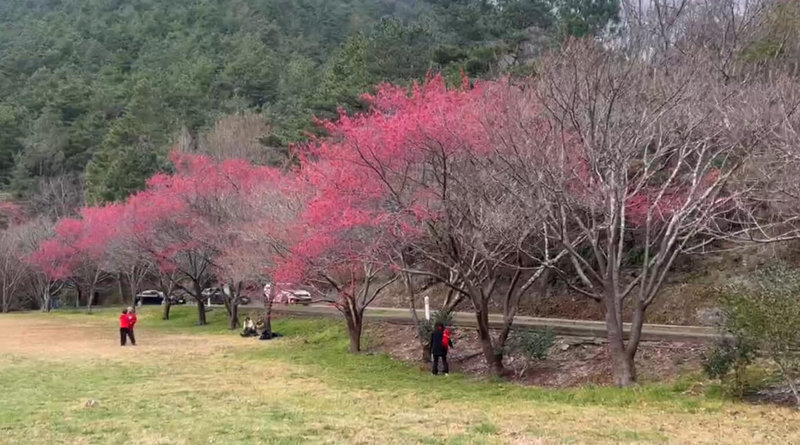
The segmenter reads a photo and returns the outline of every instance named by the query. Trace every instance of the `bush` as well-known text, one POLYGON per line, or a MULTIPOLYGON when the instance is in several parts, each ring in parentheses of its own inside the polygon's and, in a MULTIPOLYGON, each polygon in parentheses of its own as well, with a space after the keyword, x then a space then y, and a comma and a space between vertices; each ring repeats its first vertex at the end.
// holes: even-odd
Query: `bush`
POLYGON ((445 326, 450 326, 452 323, 452 313, 449 311, 436 311, 431 314, 431 320, 421 320, 419 327, 419 334, 423 344, 429 347, 430 337, 437 322, 441 322, 445 326))
POLYGON ((739 283, 729 286, 723 294, 722 305, 725 331, 732 335, 737 345, 748 345, 762 353, 776 364, 783 379, 792 392, 799 407, 800 397, 796 381, 800 375, 800 272, 782 263, 777 263, 768 266, 757 272, 749 282, 739 283))
POLYGON ((755 349, 750 345, 741 341, 741 339, 733 339, 722 337, 712 348, 703 355, 703 370, 708 377, 714 379, 718 379, 724 383, 730 382, 732 392, 739 397, 743 395, 746 385, 745 374, 747 366, 751 363, 755 355, 755 349), (729 382, 729 375, 733 369, 733 381, 729 382))
POLYGON ((515 371, 517 378, 521 378, 533 362, 540 361, 546 359, 550 349, 556 340, 552 329, 543 329, 541 330, 515 330, 505 350, 521 353, 524 357, 523 366, 515 371))
POLYGON ((549 350, 553 345, 555 341, 555 336, 550 328, 541 330, 519 331, 515 332, 513 344, 515 349, 523 354, 528 359, 537 361, 546 359, 548 355, 549 350))
POLYGON ((735 354, 730 346, 729 342, 720 342, 703 355, 703 361, 702 365, 705 373, 709 378, 716 379, 723 379, 730 371, 733 367, 735 354))

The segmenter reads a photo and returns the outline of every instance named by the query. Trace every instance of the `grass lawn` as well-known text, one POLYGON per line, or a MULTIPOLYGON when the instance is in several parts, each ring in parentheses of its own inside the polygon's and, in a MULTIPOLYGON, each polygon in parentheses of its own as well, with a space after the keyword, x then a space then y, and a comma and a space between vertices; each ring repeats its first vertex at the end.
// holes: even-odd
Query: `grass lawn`
POLYGON ((157 308, 143 310, 137 330, 138 347, 118 346, 117 311, 101 310, 89 315, 78 312, 0 315, 0 444, 203 444, 397 443, 458 444, 577 444, 662 443, 687 444, 800 444, 800 414, 792 409, 731 403, 690 382, 650 385, 628 390, 594 387, 566 390, 527 388, 500 382, 477 381, 457 375, 437 377, 382 355, 347 355, 347 338, 337 320, 279 319, 274 328, 286 337, 268 342, 242 338, 225 330, 224 311, 217 309, 209 313, 210 326, 195 327, 195 307, 173 308, 174 320, 162 321, 157 308), (88 399, 97 401, 96 406, 87 406, 88 399))

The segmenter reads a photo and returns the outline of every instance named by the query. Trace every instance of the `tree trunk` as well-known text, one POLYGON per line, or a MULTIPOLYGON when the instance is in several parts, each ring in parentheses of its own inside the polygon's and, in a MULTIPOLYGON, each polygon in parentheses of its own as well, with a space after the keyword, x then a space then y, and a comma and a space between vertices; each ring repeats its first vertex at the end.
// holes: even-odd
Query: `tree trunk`
POLYGON ((94 290, 94 286, 91 286, 87 301, 87 312, 91 313, 93 304, 96 296, 97 296, 97 292, 95 291, 94 290))
MULTIPOLYGON (((136 275, 136 268, 124 274, 126 278, 128 286, 127 287, 128 296, 132 304, 135 303, 135 299, 140 290, 139 286, 141 283, 142 278, 136 275)), ((163 276, 159 276, 159 287, 162 292, 164 292, 167 297, 169 297, 171 293, 169 290, 165 291, 163 276)), ((171 285, 169 287, 171 290, 171 285)))
POLYGON ((497 347, 501 352, 505 350, 506 343, 510 335, 511 327, 513 323, 513 317, 504 319, 504 323, 498 338, 497 347))
POLYGON ((633 385, 636 381, 634 359, 622 348, 615 347, 612 343, 611 347, 614 378, 615 385, 622 387, 627 387, 633 385))
POLYGON ((633 314, 630 330, 630 335, 626 347, 626 354, 630 356, 630 360, 633 364, 641 338, 645 316, 646 307, 644 305, 643 301, 639 300, 633 314))
POLYGON ((241 290, 241 282, 237 288, 235 288, 229 284, 223 285, 224 302, 229 319, 229 326, 231 330, 237 329, 239 325, 238 312, 238 301, 241 290))
POLYGON ((42 312, 50 312, 51 308, 51 300, 50 295, 49 286, 42 291, 42 304, 41 308, 40 308, 42 312))
POLYGON ((612 357, 612 362, 615 386, 624 387, 630 386, 635 383, 636 379, 633 355, 628 353, 625 347, 622 328, 622 323, 618 321, 616 313, 613 309, 613 303, 611 303, 612 308, 606 307, 606 317, 605 317, 607 333, 607 338, 612 357))
POLYGON ((165 297, 164 301, 163 308, 162 320, 169 320, 170 318, 171 303, 169 297, 165 297))
POLYGON ((487 364, 497 376, 502 375, 504 369, 502 361, 502 351, 496 351, 492 342, 488 316, 489 312, 488 304, 488 300, 480 299, 480 306, 476 313, 479 337, 483 354, 487 364))
POLYGON ((194 297, 197 303, 198 313, 198 325, 207 325, 206 316, 206 311, 205 302, 203 299, 202 291, 203 286, 201 286, 199 282, 195 281, 193 283, 194 297))
MULTIPOLYGON (((163 299, 163 309, 162 320, 170 320, 171 305, 171 298, 174 288, 174 283, 170 280, 164 280, 164 275, 159 275, 159 289, 164 296, 163 299)), ((129 277, 130 290, 132 297, 132 301, 135 301, 135 296, 138 292, 133 279, 129 277)))
POLYGON ((198 318, 198 325, 207 325, 206 316, 206 310, 205 303, 202 298, 202 295, 195 299, 197 300, 198 318))
MULTIPOLYGON (((430 345, 427 344, 428 340, 423 337, 420 327, 419 317, 416 308, 416 296, 411 279, 410 274, 406 272, 403 272, 403 279, 407 294, 410 312, 413 324, 419 341, 422 354, 422 361, 426 363, 430 362, 431 358, 431 354, 430 345)), ((404 263, 403 268, 408 266, 404 263)))
MULTIPOLYGON (((117 275, 118 293, 119 291, 120 298, 123 305, 129 304, 126 295, 125 287, 124 282, 125 276, 123 273, 119 272, 117 275)), ((131 297, 130 302, 131 306, 135 305, 131 297)))
POLYGON ((348 306, 345 311, 345 317, 346 319, 349 337, 349 352, 354 354, 360 352, 361 348, 360 342, 363 323, 363 314, 356 310, 353 310, 348 306))
POLYGON ((442 311, 446 313, 453 312, 458 304, 462 301, 464 295, 451 289, 449 292, 447 297, 442 307, 442 311))
POLYGON ((423 343, 421 349, 422 347, 422 361, 426 363, 430 363, 431 361, 431 357, 432 353, 431 349, 431 345, 427 343, 423 343))
POLYGON ((229 318, 229 327, 231 330, 235 330, 239 327, 238 310, 238 305, 235 301, 230 303, 229 318))
POLYGON ((264 332, 266 332, 265 337, 270 338, 272 337, 271 321, 272 307, 274 298, 272 293, 275 290, 271 290, 270 295, 265 296, 264 305, 264 332))

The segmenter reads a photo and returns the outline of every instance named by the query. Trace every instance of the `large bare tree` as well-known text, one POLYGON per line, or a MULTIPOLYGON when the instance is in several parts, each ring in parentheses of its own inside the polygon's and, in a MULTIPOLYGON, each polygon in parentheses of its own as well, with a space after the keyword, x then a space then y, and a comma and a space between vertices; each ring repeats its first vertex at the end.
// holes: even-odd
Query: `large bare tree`
POLYGON ((647 308, 651 306, 676 258, 681 254, 702 249, 720 240, 764 229, 755 195, 763 195, 765 183, 750 176, 752 163, 765 151, 764 136, 778 132, 795 110, 778 100, 784 95, 778 85, 769 82, 745 81, 733 84, 717 72, 716 60, 699 51, 692 54, 681 53, 672 58, 669 69, 636 58, 630 59, 591 42, 574 42, 546 63, 546 68, 534 88, 553 130, 553 138, 540 142, 521 159, 516 177, 548 196, 547 234, 568 251, 569 266, 558 269, 567 284, 581 294, 600 303, 604 312, 616 383, 625 387, 636 380, 634 364, 647 308), (630 337, 624 337, 623 321, 631 321, 630 337))

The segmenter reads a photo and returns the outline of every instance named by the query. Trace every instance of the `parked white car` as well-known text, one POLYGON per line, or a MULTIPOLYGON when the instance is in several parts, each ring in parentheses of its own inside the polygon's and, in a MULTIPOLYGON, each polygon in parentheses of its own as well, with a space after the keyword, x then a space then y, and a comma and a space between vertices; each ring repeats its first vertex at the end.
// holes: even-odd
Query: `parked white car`
MULTIPOLYGON (((278 303, 291 304, 300 304, 307 305, 311 303, 312 299, 311 295, 308 291, 296 289, 284 289, 279 290, 273 301, 278 303)), ((271 284, 266 284, 264 287, 264 296, 269 297, 271 288, 271 284)))

